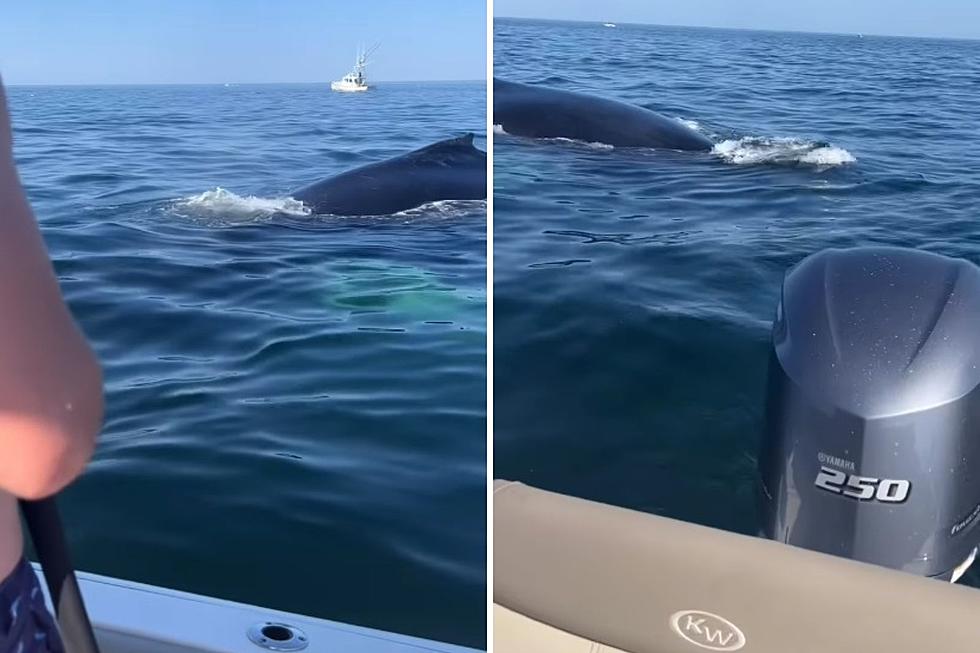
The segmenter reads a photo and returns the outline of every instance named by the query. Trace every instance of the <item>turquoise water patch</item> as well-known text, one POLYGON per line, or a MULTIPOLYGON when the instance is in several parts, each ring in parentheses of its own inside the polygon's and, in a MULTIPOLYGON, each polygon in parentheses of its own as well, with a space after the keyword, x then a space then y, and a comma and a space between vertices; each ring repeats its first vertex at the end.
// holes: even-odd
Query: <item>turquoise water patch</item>
POLYGON ((422 324, 453 326, 463 329, 485 329, 486 294, 484 289, 454 285, 451 277, 411 265, 366 260, 349 262, 330 266, 325 276, 326 286, 323 297, 331 308, 346 311, 349 319, 356 322, 411 326, 422 324))

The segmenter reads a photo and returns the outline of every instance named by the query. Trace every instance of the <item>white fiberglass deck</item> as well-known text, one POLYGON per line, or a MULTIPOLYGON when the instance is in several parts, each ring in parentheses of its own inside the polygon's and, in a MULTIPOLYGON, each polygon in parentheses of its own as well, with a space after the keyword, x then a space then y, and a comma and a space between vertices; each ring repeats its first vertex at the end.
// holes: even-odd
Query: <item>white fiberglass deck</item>
POLYGON ((77 577, 102 653, 259 653, 277 648, 264 648, 250 641, 247 633, 251 627, 268 623, 280 623, 302 630, 307 640, 306 652, 317 653, 475 653, 474 649, 279 611, 80 572, 77 577))

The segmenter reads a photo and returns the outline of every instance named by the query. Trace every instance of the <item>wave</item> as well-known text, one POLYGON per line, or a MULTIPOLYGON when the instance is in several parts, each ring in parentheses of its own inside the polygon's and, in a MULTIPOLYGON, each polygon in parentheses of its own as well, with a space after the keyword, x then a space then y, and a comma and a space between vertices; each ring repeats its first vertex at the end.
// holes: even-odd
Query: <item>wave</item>
POLYGON ((300 201, 290 197, 272 198, 265 198, 253 196, 240 196, 219 186, 214 189, 178 200, 171 206, 177 213, 186 217, 215 218, 232 222, 250 222, 277 215, 306 216, 312 212, 300 201))
POLYGON ((854 163, 858 159, 845 149, 825 143, 790 137, 760 137, 750 136, 737 139, 728 139, 716 143, 711 152, 726 162, 739 165, 756 164, 811 165, 825 167, 839 166, 854 163))

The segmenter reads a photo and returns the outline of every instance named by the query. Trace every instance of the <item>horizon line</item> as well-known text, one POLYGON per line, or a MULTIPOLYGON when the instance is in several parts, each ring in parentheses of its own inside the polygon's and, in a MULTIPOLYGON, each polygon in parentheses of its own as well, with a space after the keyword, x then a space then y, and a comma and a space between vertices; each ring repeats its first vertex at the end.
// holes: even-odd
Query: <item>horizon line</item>
POLYGON ((627 21, 601 20, 565 19, 522 16, 494 16, 492 20, 520 20, 571 23, 592 24, 612 23, 616 25, 625 25, 659 27, 737 31, 839 36, 853 36, 887 38, 899 38, 933 40, 968 41, 973 42, 980 41, 980 36, 946 36, 924 35, 892 34, 850 31, 852 32, 811 31, 802 29, 738 27, 709 25, 694 25, 675 23, 648 23, 627 21))
MULTIPOLYGON (((89 87, 112 86, 227 86, 272 85, 320 85, 329 86, 330 81, 263 81, 259 82, 251 81, 247 82, 28 82, 4 83, 6 88, 29 87, 89 87)), ((476 79, 434 79, 412 80, 378 80, 372 84, 454 83, 487 83, 486 77, 476 79)))

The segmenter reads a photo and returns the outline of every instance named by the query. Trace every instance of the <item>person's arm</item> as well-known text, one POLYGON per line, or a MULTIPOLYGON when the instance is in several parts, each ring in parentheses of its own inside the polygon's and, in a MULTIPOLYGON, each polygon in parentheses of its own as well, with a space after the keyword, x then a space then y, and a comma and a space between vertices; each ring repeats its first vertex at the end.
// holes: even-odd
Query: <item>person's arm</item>
POLYGON ((39 229, 21 187, 12 156, 10 123, 2 84, 0 80, 0 488, 23 499, 38 499, 54 494, 80 474, 92 453, 103 415, 102 376, 100 366, 65 305, 39 229))

